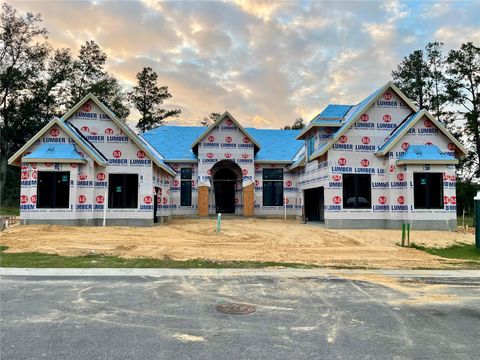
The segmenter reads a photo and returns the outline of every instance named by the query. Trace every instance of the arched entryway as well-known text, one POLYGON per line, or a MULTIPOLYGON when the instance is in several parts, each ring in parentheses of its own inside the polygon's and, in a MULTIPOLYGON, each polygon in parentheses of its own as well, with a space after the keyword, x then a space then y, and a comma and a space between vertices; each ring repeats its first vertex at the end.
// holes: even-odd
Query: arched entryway
POLYGON ((211 170, 215 197, 215 207, 217 213, 235 213, 235 193, 236 183, 241 182, 241 169, 237 164, 229 160, 223 160, 214 165, 211 170))

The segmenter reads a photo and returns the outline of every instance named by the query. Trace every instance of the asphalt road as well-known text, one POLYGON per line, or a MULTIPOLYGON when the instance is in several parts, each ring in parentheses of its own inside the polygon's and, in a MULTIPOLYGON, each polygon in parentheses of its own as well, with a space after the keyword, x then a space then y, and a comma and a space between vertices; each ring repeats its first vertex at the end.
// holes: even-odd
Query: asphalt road
POLYGON ((401 279, 390 284, 383 278, 373 281, 355 280, 329 275, 312 277, 238 276, 82 277, 1 276, 1 348, 0 359, 282 359, 478 359, 480 348, 480 278, 441 278, 401 279), (215 306, 223 303, 247 303, 256 305, 256 312, 248 315, 226 315, 216 311, 215 306))

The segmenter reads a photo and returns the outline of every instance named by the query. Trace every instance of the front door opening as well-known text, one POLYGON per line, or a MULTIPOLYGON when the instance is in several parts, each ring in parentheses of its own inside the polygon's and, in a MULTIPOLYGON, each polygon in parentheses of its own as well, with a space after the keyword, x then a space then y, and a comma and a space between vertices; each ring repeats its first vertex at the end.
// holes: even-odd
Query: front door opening
POLYGON ((227 168, 220 168, 215 174, 213 179, 215 195, 216 213, 235 213, 235 184, 237 180, 237 176, 235 174, 231 169, 227 168))
POLYGON ((308 221, 324 221, 324 187, 317 187, 319 188, 308 189, 304 191, 305 216, 308 221))

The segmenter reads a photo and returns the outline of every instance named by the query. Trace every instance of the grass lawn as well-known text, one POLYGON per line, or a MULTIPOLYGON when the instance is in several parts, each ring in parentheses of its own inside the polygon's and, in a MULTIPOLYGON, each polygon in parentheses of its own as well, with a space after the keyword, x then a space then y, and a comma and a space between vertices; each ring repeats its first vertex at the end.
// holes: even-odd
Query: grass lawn
POLYGON ((6 207, 0 206, 0 216, 19 216, 19 208, 17 207, 6 207))
POLYGON ((274 267, 305 268, 314 268, 317 266, 294 263, 263 262, 243 261, 215 261, 199 259, 180 261, 169 259, 139 258, 127 259, 114 256, 94 255, 79 256, 73 257, 33 252, 29 253, 7 253, 3 252, 9 247, 4 246, 0 246, 0 267, 21 267, 44 268, 181 268, 259 268, 274 267))
POLYGON ((480 249, 476 249, 475 244, 459 244, 444 248, 428 248, 416 245, 417 244, 412 243, 412 247, 430 254, 446 258, 452 259, 456 259, 467 260, 469 264, 474 265, 478 265, 480 268, 480 249))

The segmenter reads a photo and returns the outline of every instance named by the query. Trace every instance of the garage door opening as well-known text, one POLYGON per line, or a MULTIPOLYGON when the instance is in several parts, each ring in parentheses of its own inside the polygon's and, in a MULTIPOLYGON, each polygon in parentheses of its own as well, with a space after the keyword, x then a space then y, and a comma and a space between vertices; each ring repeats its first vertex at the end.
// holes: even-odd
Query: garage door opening
POLYGON ((324 221, 324 187, 320 187, 316 188, 310 189, 304 191, 304 195, 305 213, 306 221, 324 221))

